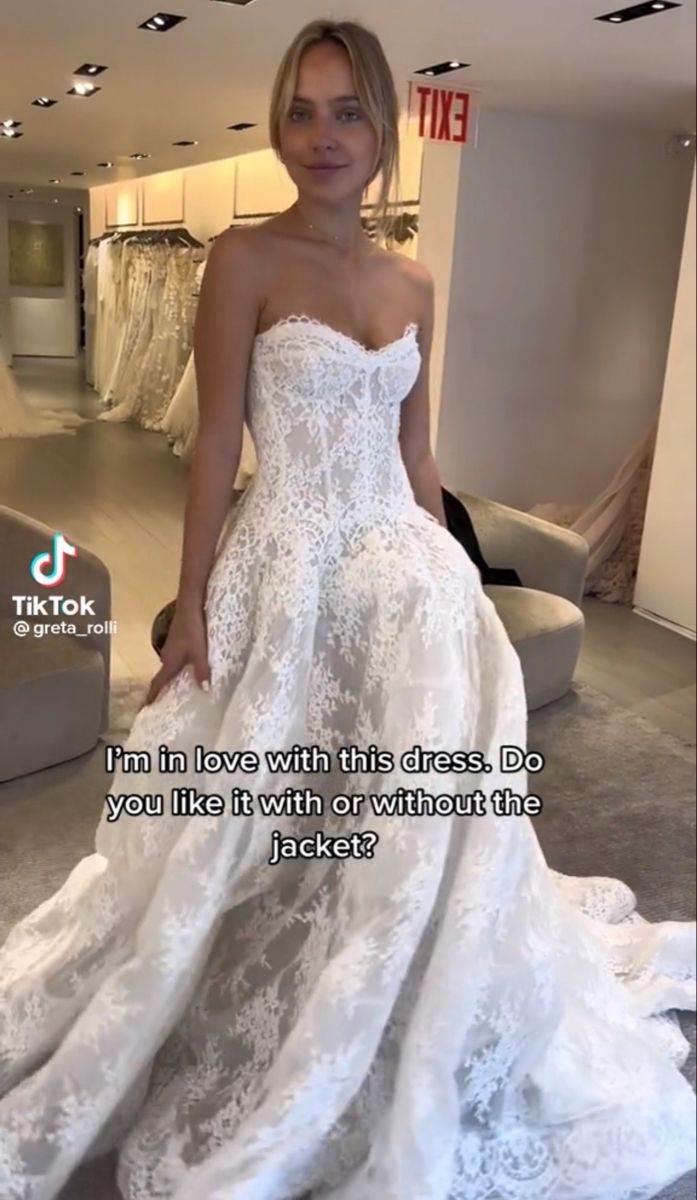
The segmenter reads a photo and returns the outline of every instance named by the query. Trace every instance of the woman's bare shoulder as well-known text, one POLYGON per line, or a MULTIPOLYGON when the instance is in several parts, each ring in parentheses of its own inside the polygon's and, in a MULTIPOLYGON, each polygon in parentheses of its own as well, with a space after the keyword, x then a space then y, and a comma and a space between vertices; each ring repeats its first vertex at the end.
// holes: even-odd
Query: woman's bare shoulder
POLYGON ((218 235, 215 239, 211 253, 216 252, 217 257, 244 256, 252 256, 259 253, 264 244, 264 238, 259 236, 259 228, 251 226, 231 226, 218 235))
POLYGON ((269 236, 258 226, 231 226, 216 238, 208 258, 216 263, 220 274, 227 274, 233 271, 243 274, 249 284, 254 280, 262 285, 273 257, 273 250, 269 236))
POLYGON ((418 315, 418 324, 426 320, 433 304, 434 282, 431 272, 425 264, 394 251, 381 251, 384 256, 382 267, 384 272, 383 279, 390 295, 394 298, 401 294, 405 297, 405 309, 418 315))
POLYGON ((434 283, 432 274, 427 266, 422 262, 409 258, 404 255, 397 255, 401 260, 405 272, 408 279, 417 287, 427 292, 428 290, 432 288, 434 283))

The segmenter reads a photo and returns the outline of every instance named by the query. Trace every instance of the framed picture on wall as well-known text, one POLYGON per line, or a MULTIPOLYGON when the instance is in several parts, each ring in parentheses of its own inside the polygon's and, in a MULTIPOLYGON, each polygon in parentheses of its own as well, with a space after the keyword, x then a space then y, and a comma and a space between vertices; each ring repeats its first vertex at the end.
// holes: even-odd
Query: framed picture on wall
POLYGON ((9 264, 10 286, 60 288, 64 287, 64 230, 62 225, 18 220, 9 220, 9 264))

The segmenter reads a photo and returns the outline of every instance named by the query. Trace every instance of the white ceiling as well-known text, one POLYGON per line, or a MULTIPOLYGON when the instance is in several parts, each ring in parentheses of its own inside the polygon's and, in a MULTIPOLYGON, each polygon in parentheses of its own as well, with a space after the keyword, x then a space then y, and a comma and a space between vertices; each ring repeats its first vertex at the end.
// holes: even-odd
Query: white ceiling
POLYGON ((0 0, 0 119, 22 120, 22 139, 0 138, 0 187, 34 186, 36 199, 114 180, 218 159, 267 146, 266 120, 272 79, 285 47, 303 24, 319 16, 360 20, 380 35, 405 104, 408 78, 420 67, 455 57, 473 65, 441 79, 479 90, 482 107, 597 118, 675 132, 692 132, 695 124, 695 0, 686 0, 681 7, 619 26, 593 19, 624 5, 605 0, 438 0, 437 8, 428 0, 339 0, 324 7, 315 0, 255 0, 245 7, 205 0, 0 0), (94 81, 103 89, 89 100, 65 95, 76 80, 72 72, 85 61, 106 64, 110 68, 94 81), (189 18, 166 35, 145 32, 137 26, 160 10, 189 18), (31 101, 42 94, 60 101, 50 109, 33 108, 31 101), (256 122, 257 129, 230 133, 226 127, 238 121, 256 122), (171 146, 178 139, 198 139, 199 145, 183 149, 171 146), (132 152, 149 152, 152 157, 137 164, 129 160, 132 152), (46 188, 50 177, 65 178, 63 188, 46 188), (98 169, 100 160, 113 160, 114 170, 98 169), (70 171, 85 170, 85 178, 70 178, 70 171))

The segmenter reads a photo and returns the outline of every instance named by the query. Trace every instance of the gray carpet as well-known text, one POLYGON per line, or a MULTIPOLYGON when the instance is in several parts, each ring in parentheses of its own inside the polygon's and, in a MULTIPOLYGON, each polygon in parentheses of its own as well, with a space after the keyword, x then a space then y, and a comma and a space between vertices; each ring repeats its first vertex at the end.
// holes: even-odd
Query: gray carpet
MULTIPOLYGON (((625 880, 637 893, 641 913, 652 920, 694 917, 694 839, 695 748, 666 735, 587 686, 577 684, 565 698, 529 716, 528 746, 545 754, 546 766, 530 788, 543 798, 545 809, 535 822, 547 860, 556 870, 575 875, 610 875, 625 880)), ((70 763, 0 786, 0 878, 3 882, 0 909, 0 941, 16 920, 57 889, 78 859, 93 850, 93 839, 109 778, 103 771, 103 748, 101 744, 92 753, 70 763)), ((81 1167, 63 1191, 59 1200, 121 1200, 113 1182, 112 1157, 81 1167)), ((694 1200, 695 1180, 689 1176, 662 1193, 661 1200, 694 1200)), ((127 706, 118 705, 116 726, 128 727, 127 706)), ((694 1021, 685 1017, 683 1024, 694 1045, 694 1021)), ((686 1070, 694 1084, 694 1053, 686 1070)))

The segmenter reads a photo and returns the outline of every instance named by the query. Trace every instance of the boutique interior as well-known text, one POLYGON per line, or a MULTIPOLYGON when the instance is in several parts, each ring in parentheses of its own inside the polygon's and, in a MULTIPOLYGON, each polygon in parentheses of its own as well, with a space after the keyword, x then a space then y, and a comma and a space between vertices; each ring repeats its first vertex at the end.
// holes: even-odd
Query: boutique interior
MULTIPOLYGON (((435 282, 435 324, 430 369, 431 442, 442 484, 453 503, 453 532, 481 557, 482 580, 524 662, 532 744, 547 744, 554 787, 572 798, 600 762, 618 814, 659 804, 683 828, 695 721, 695 262, 694 5, 641 5, 609 12, 577 2, 552 12, 543 1, 440 5, 437 21, 418 5, 333 5, 332 17, 359 19, 380 34, 400 97, 400 193, 391 204, 393 250, 427 265, 435 282), (469 127, 465 142, 433 135, 413 107, 413 87, 427 80, 469 96, 469 127)), ((17 862, 27 852, 41 868, 15 894, 3 921, 28 908, 87 844, 102 787, 97 760, 104 737, 124 734, 159 663, 157 631, 176 593, 184 508, 198 419, 193 337, 199 291, 209 252, 222 230, 265 221, 294 203, 297 191, 268 140, 268 104, 276 61, 299 25, 317 15, 310 5, 179 0, 176 21, 135 0, 117 7, 35 3, 15 7, 5 23, 0 96, 0 579, 0 805, 15 830, 17 862), (98 594, 102 634, 87 645, 72 636, 18 639, 13 594, 29 591, 28 562, 59 531, 78 551, 80 590, 98 594)), ((255 476, 255 447, 246 426, 231 506, 255 476)), ((365 191, 362 224, 374 238, 377 179, 365 191)), ((563 833, 550 817, 549 840, 564 849, 563 833)), ((623 852, 617 836, 604 841, 608 859, 623 852)), ((603 813, 586 837, 602 843, 603 813)), ((676 911, 687 901, 674 871, 676 911)))
MULTIPOLYGON (((695 156, 693 63, 686 51, 695 14, 689 4, 663 12, 626 11, 625 29, 573 6, 562 18, 537 22, 533 0, 522 30, 511 3, 496 14, 475 7, 475 29, 454 4, 433 27, 422 15, 396 30, 390 3, 361 14, 387 42, 402 108, 400 189, 391 206, 392 250, 427 264, 435 282, 435 324, 431 365, 431 438, 442 485, 464 507, 504 623, 524 657, 545 642, 545 667, 529 666, 530 715, 572 703, 579 687, 689 745, 693 741, 695 610, 695 156), (466 142, 432 136, 435 122, 420 124, 412 91, 429 76, 439 88, 465 90, 470 100, 466 142), (494 582, 496 569, 512 569, 522 588, 494 582), (443 59, 456 46, 462 61, 443 59)), ((64 533, 109 579, 111 632, 95 694, 107 691, 110 728, 125 727, 144 684, 157 670, 157 620, 175 596, 187 480, 199 420, 192 334, 206 257, 222 229, 265 221, 294 204, 296 189, 268 141, 268 101, 276 51, 311 7, 294 14, 261 0, 247 6, 187 1, 176 23, 154 27, 140 4, 84 22, 77 2, 30 28, 31 10, 12 13, 0 86, 0 476, 2 570, 16 577, 28 533, 12 526, 19 518, 64 533)), ((39 744, 0 775, 3 781, 41 778, 80 737, 53 735, 44 755, 39 744)), ((10 704, 28 651, 10 631, 10 601, 4 595, 0 616, 10 704)), ((254 477, 254 445, 246 427, 232 502, 254 477)), ((379 178, 366 188, 362 227, 374 237, 379 178)), ((82 748, 95 738, 94 721, 86 721, 82 748)))

